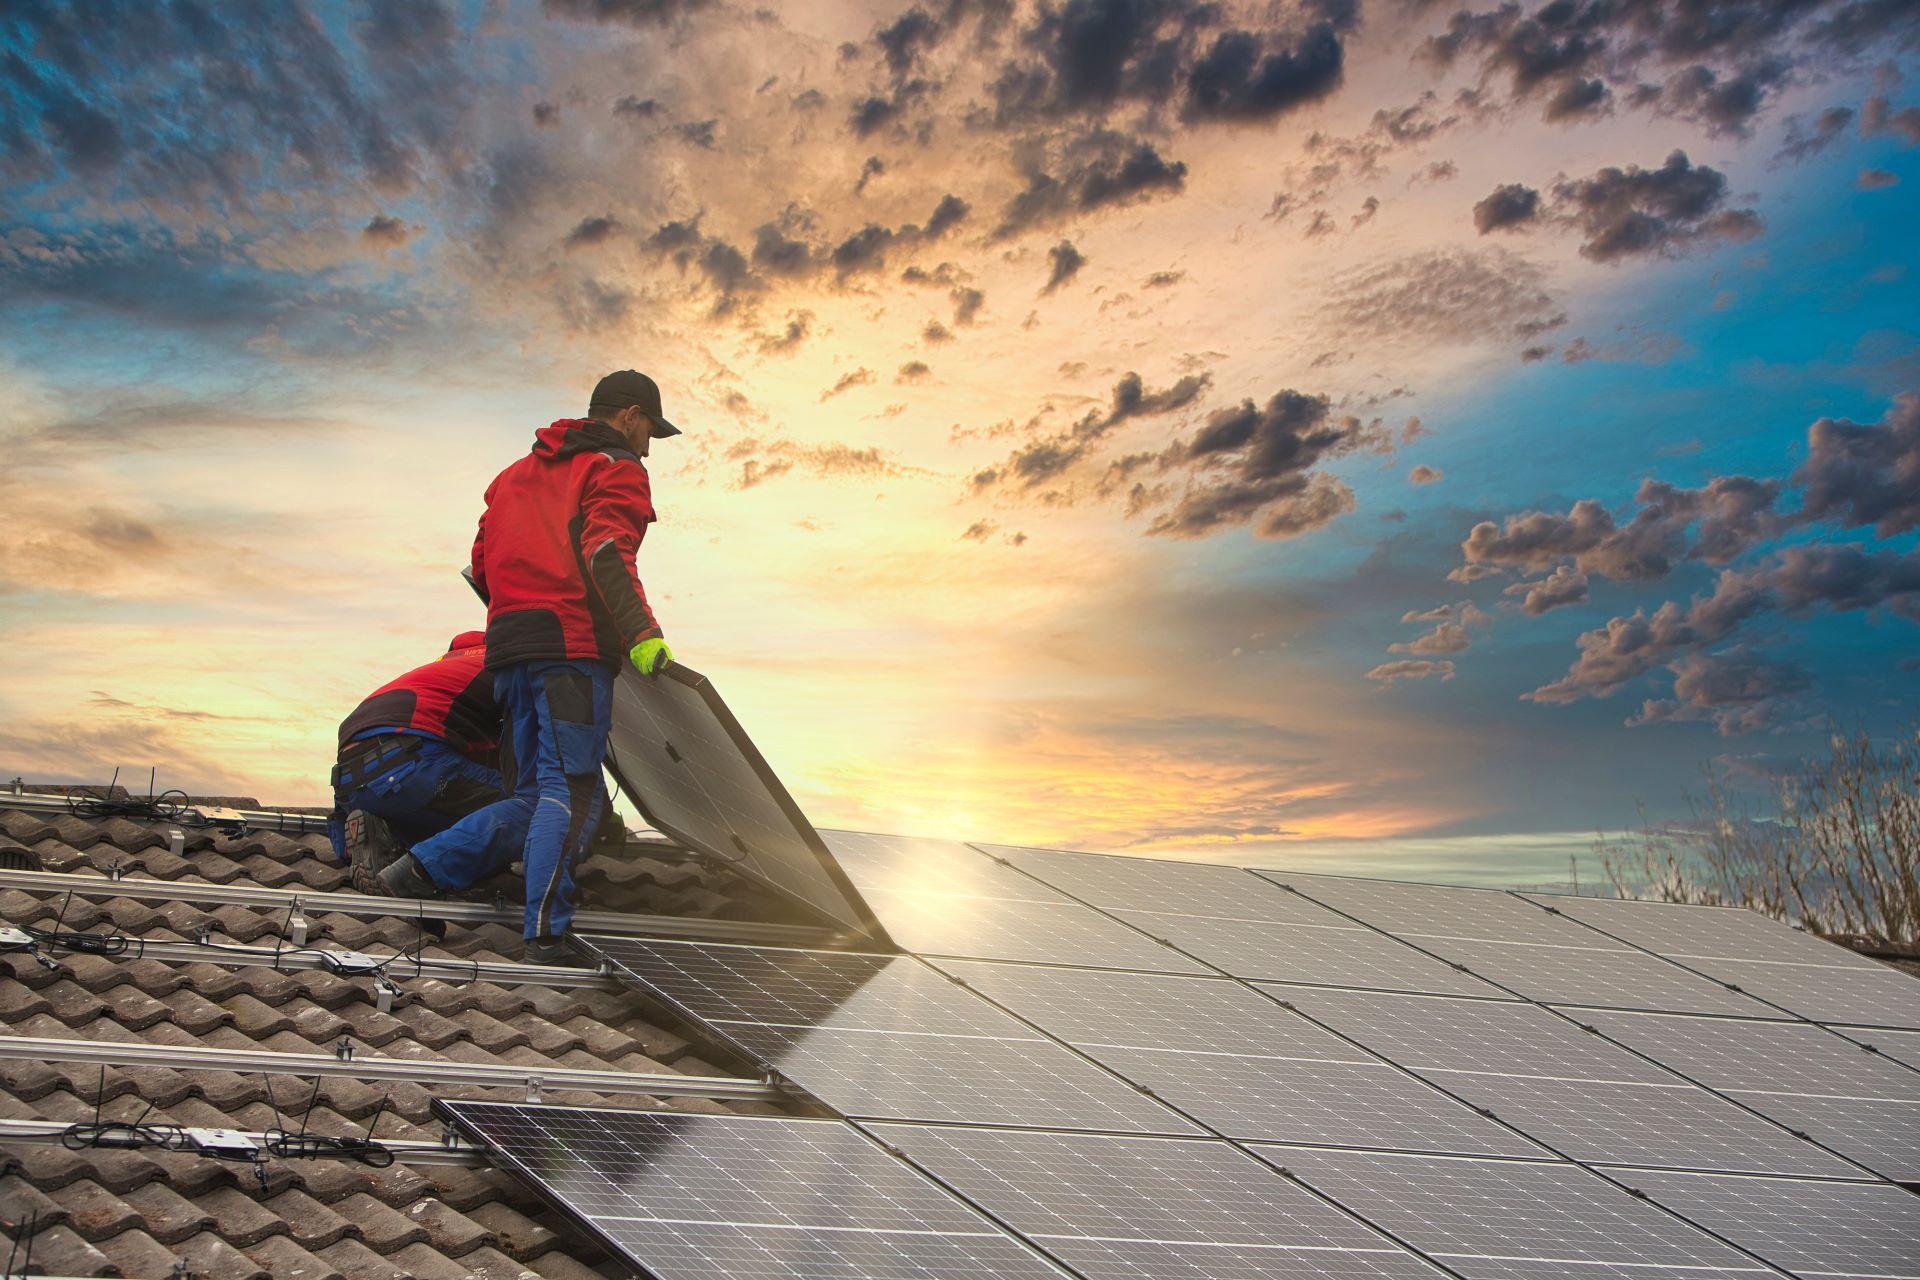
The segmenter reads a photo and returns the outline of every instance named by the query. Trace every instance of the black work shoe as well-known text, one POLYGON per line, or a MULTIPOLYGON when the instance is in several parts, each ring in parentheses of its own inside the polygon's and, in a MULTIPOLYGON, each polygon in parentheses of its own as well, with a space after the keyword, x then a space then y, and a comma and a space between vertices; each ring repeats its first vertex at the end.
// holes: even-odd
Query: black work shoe
POLYGON ((374 879, 378 886, 373 892, 396 897, 422 899, 439 898, 443 893, 427 874, 421 864, 410 852, 405 852, 387 865, 374 879))
POLYGON ((534 964, 559 965, 567 963, 572 957, 564 935, 554 936, 542 936, 525 940, 522 958, 525 963, 534 964))
POLYGON ((407 850, 395 837, 386 822, 377 815, 357 809, 349 813, 345 822, 345 846, 350 862, 350 877, 357 891, 368 894, 377 894, 383 891, 376 885, 376 877, 407 850))

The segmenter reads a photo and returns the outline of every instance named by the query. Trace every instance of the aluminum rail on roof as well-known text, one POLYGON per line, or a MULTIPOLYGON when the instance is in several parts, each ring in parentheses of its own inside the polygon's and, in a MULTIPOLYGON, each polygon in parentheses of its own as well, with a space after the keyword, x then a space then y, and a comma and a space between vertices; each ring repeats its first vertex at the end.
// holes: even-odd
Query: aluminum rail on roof
POLYGON ((526 1089, 531 1096, 544 1089, 585 1091, 595 1093, 769 1101, 785 1096, 768 1081, 741 1078, 436 1060, 412 1060, 353 1054, 349 1056, 155 1044, 135 1041, 81 1040, 0 1035, 0 1059, 22 1059, 127 1066, 159 1066, 182 1070, 218 1070, 303 1076, 349 1076, 359 1079, 526 1089))
MULTIPOLYGON (((326 830, 327 815, 263 809, 245 809, 189 802, 182 806, 184 816, 179 824, 185 826, 240 826, 256 830, 269 830, 291 835, 326 830)), ((74 814, 73 802, 101 801, 111 803, 116 797, 97 796, 81 791, 58 793, 0 790, 0 807, 25 811, 74 814)), ((145 797, 129 796, 134 801, 145 797)))
MULTIPOLYGON (((403 1139, 376 1139, 380 1147, 393 1154, 397 1162, 408 1165, 427 1165, 475 1168, 488 1167, 490 1162, 479 1148, 458 1143, 455 1134, 449 1129, 447 1140, 440 1142, 403 1139)), ((0 1119, 0 1145, 61 1145, 63 1137, 75 1127, 74 1122, 18 1119, 0 1119)), ((240 1131, 244 1136, 264 1151, 270 1135, 259 1131, 240 1131)), ((148 1122, 163 1128, 189 1128, 172 1121, 155 1120, 148 1122)), ((351 1155, 319 1156, 297 1158, 325 1158, 356 1159, 351 1155)), ((102 1144, 104 1150, 139 1150, 102 1144)))
MULTIPOLYGON (((233 904, 281 910, 295 908, 306 911, 470 923, 500 923, 519 927, 523 919, 523 908, 465 901, 408 899, 350 893, 274 888, 250 884, 220 884, 38 871, 0 870, 0 888, 35 892, 222 905, 233 904)), ((575 931, 623 935, 649 935, 778 945, 825 946, 830 937, 819 927, 586 910, 574 914, 575 931)))
MULTIPOLYGON (((344 977, 377 976, 397 981, 426 977, 450 983, 489 982, 504 986, 533 985, 559 989, 590 988, 611 991, 627 990, 609 972, 591 968, 421 956, 411 954, 377 955, 356 951, 305 946, 272 947, 240 944, 152 940, 130 936, 122 959, 150 958, 171 963, 201 963, 268 966, 280 970, 322 970, 344 977)), ((57 960, 61 949, 51 946, 48 952, 57 960)))

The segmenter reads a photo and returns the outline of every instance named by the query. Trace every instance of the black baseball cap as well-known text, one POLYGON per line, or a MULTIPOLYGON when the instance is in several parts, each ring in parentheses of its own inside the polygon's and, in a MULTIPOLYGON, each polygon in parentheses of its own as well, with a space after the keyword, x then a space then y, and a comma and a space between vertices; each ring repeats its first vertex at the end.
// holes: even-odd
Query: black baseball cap
POLYGON ((653 421, 652 437, 659 438, 681 434, 681 430, 665 419, 662 410, 659 388, 652 378, 635 370, 628 369, 609 373, 598 382, 591 396, 589 414, 596 416, 613 413, 630 406, 640 407, 653 421))

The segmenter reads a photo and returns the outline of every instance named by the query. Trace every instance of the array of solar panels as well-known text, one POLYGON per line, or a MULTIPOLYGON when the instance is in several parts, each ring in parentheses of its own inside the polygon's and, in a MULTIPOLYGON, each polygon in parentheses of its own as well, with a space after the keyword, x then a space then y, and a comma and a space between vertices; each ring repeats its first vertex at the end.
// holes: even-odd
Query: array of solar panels
POLYGON ((653 1275, 787 1278, 1078 1275, 1088 1280, 1422 1275, 1494 1280, 1598 1276, 1809 1276, 1920 1280, 1920 1198, 1897 1183, 1920 1180, 1920 1002, 1913 979, 1742 911, 1529 895, 829 832, 826 842, 907 956, 599 937, 582 940, 626 979, 837 1112, 832 1119, 664 1116, 450 1103, 449 1113, 653 1275))

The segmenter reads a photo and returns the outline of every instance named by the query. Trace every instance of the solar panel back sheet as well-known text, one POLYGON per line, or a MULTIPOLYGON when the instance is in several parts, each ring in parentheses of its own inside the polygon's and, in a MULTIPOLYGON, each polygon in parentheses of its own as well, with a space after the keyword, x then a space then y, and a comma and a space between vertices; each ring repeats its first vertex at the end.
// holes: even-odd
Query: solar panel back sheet
POLYGON ((706 677, 676 662, 650 680, 623 663, 615 681, 607 766, 646 821, 664 834, 805 905, 826 918, 884 943, 885 934, 851 882, 835 863, 828 849, 706 677))

